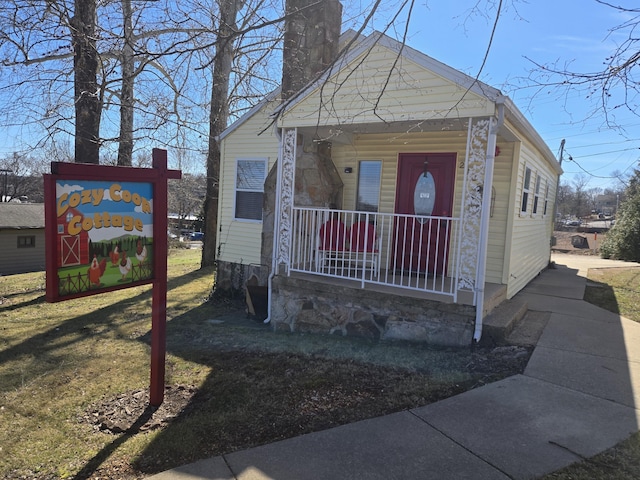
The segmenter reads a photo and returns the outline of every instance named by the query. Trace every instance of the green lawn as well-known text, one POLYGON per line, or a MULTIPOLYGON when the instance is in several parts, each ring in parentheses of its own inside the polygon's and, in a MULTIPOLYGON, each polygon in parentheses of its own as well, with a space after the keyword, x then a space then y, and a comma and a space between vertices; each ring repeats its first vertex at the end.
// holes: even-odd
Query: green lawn
POLYGON ((482 350, 431 349, 423 346, 372 342, 341 337, 273 333, 266 325, 241 317, 237 324, 221 324, 216 320, 230 304, 213 305, 208 299, 214 280, 214 269, 199 269, 200 250, 172 250, 169 263, 166 383, 169 387, 162 407, 154 412, 146 409, 144 394, 149 386, 151 286, 142 286, 51 304, 44 302, 45 275, 41 272, 0 278, 0 479, 135 479, 197 460, 375 416, 420 406, 523 371, 527 357, 506 361, 482 350))

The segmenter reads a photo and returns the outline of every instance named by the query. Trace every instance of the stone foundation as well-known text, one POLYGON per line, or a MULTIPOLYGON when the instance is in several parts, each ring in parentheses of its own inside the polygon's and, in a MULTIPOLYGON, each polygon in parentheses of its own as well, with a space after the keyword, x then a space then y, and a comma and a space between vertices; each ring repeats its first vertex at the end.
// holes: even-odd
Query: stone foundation
POLYGON ((377 340, 404 340, 444 346, 469 346, 472 342, 475 319, 475 307, 377 292, 356 288, 351 288, 278 275, 273 280, 272 314, 271 319, 274 330, 279 331, 325 333, 357 336, 377 340))
POLYGON ((242 264, 222 261, 218 261, 216 271, 215 289, 222 292, 235 293, 244 293, 247 282, 255 275, 257 279, 256 285, 266 285, 267 283, 269 269, 261 265, 249 264, 242 264))

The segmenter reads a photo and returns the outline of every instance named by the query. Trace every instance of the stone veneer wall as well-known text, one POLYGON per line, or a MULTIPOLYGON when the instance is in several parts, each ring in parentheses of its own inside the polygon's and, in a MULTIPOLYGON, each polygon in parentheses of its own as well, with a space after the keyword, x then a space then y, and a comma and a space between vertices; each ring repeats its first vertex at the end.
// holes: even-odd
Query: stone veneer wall
POLYGON ((276 331, 306 332, 351 335, 377 340, 405 340, 444 346, 469 346, 472 342, 475 318, 475 307, 395 295, 373 291, 310 281, 302 278, 279 275, 273 279, 272 324, 276 331))
POLYGON ((269 273, 269 269, 261 265, 249 264, 242 264, 222 261, 218 261, 216 269, 215 290, 220 294, 224 293, 233 294, 240 292, 244 295, 244 291, 248 280, 255 274, 259 285, 266 285, 269 273))

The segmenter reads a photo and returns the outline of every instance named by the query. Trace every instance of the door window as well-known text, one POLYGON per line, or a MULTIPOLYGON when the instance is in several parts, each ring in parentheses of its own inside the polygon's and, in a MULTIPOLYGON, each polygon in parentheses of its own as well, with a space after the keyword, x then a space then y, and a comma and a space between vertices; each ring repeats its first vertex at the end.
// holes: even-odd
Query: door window
MULTIPOLYGON (((432 214, 435 203, 436 195, 436 187, 433 175, 429 172, 425 172, 419 176, 414 189, 414 211, 417 216, 429 216, 432 214)), ((429 219, 423 218, 418 218, 419 222, 424 224, 429 219)))

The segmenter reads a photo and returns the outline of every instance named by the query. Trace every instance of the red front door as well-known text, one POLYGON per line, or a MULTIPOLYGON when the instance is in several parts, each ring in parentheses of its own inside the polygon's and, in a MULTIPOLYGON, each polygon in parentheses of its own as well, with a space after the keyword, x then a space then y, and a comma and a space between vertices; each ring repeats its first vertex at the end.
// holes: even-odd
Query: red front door
POLYGON ((452 216, 456 164, 456 153, 414 154, 399 154, 395 213, 411 215, 411 217, 399 216, 395 226, 395 268, 418 273, 428 272, 446 275, 451 229, 451 222, 443 218, 452 216))

